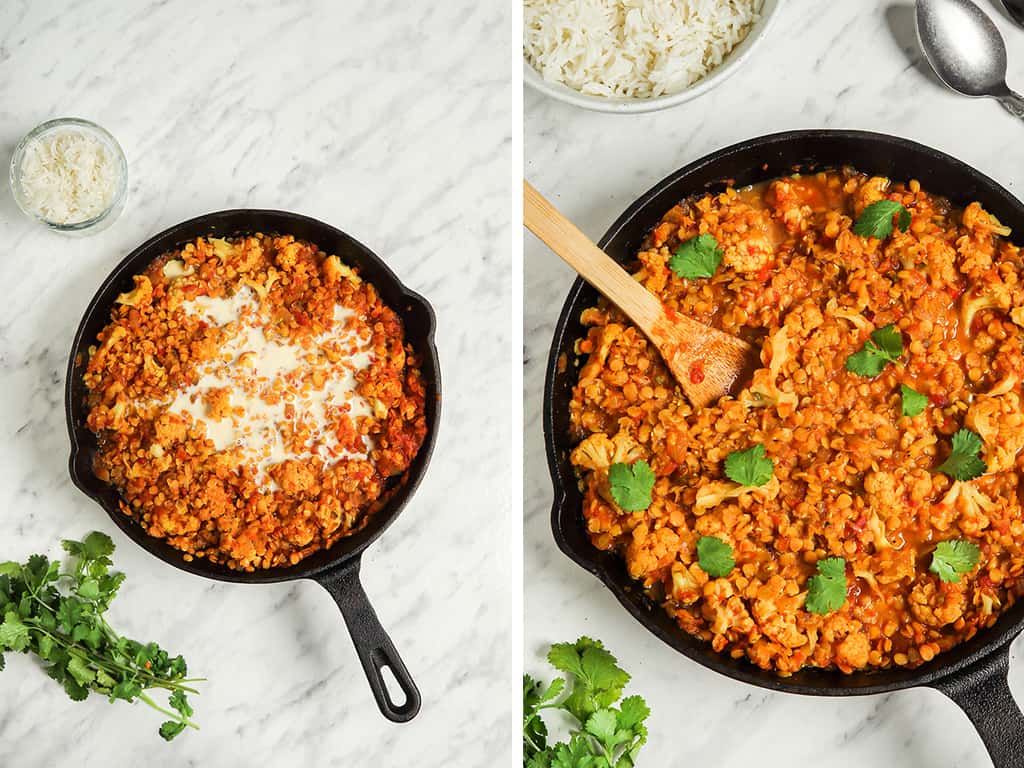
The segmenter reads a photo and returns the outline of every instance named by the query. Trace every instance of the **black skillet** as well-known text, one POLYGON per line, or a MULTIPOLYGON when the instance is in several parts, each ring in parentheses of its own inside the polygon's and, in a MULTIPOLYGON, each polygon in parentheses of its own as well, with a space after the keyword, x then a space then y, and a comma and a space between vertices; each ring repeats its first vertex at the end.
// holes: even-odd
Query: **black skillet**
MULTIPOLYGON (((551 522, 556 543, 567 556, 600 579, 624 606, 647 629, 683 655, 723 675, 775 691, 824 696, 846 696, 884 693, 920 686, 934 687, 952 699, 966 712, 980 734, 997 768, 1024 766, 1024 717, 1011 695, 1006 679, 1011 642, 1024 628, 1024 600, 1011 607, 993 627, 919 668, 853 673, 807 669, 784 680, 743 660, 716 653, 706 643, 682 631, 659 606, 650 601, 626 571, 621 557, 592 547, 582 521, 582 497, 568 456, 573 446, 569 426, 569 406, 581 359, 574 353, 574 342, 587 333, 579 321, 581 310, 596 304, 598 293, 579 278, 570 290, 557 324, 546 373, 544 415, 545 443, 554 492, 551 522)), ((1016 233, 1024 233, 1024 205, 996 182, 950 156, 908 140, 868 132, 815 130, 782 133, 749 140, 712 153, 665 178, 630 206, 598 243, 616 261, 632 262, 646 234, 674 204, 690 196, 720 191, 728 185, 745 186, 799 170, 834 169, 849 164, 860 171, 901 180, 917 179, 927 191, 947 197, 960 207, 976 200, 1016 233)))
POLYGON ((72 346, 66 381, 65 407, 71 444, 70 473, 75 485, 102 506, 121 530, 150 554, 189 573, 221 581, 260 584, 310 578, 324 587, 338 603, 380 711, 391 721, 408 722, 418 713, 421 701, 420 693, 368 600, 359 579, 361 553, 394 521, 414 492, 428 464, 436 436, 440 401, 440 371, 433 337, 435 325, 434 313, 425 299, 404 287, 383 261, 359 242, 337 229, 311 218, 283 211, 242 209, 216 212, 181 223, 151 238, 128 255, 103 282, 84 314, 72 346), (289 234, 312 243, 359 270, 362 276, 373 284, 386 304, 397 312, 404 324, 407 341, 420 356, 426 392, 425 412, 428 429, 426 439, 408 471, 406 480, 362 530, 291 566, 244 573, 200 559, 186 561, 181 552, 150 536, 130 517, 120 511, 121 496, 114 487, 98 479, 92 468, 98 441, 86 425, 86 391, 82 378, 88 348, 108 321, 115 297, 133 286, 132 276, 141 272, 158 257, 200 236, 228 237, 256 232, 289 234), (389 667, 404 695, 397 703, 388 690, 381 671, 389 667))

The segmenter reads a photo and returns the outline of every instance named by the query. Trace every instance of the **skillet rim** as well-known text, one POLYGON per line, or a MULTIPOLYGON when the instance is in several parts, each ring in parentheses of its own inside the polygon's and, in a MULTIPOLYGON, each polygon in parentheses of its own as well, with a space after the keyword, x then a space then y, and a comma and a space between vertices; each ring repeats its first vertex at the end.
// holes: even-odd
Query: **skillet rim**
MULTIPOLYGON (((567 530, 579 535, 580 510, 570 508, 570 489, 577 482, 571 472, 563 478, 561 455, 572 449, 568 439, 555 434, 554 392, 561 353, 571 353, 570 328, 579 312, 582 292, 597 293, 581 278, 577 277, 564 301, 556 323, 545 371, 543 418, 545 451, 553 492, 550 520, 554 540, 565 556, 597 577, 634 619, 678 653, 719 674, 769 690, 813 696, 849 696, 870 695, 923 686, 935 687, 949 684, 954 678, 967 676, 976 665, 1008 651, 1008 647, 1024 628, 1024 600, 1018 600, 994 625, 915 669, 900 668, 844 674, 836 670, 805 668, 787 679, 759 668, 744 658, 738 661, 712 650, 709 644, 675 627, 673 632, 660 625, 655 612, 665 615, 661 607, 649 600, 613 559, 622 559, 597 550, 587 541, 585 550, 576 549, 567 530)), ((738 155, 798 144, 806 140, 844 142, 878 146, 927 159, 983 188, 990 199, 998 198, 1024 222, 1024 204, 995 180, 952 156, 912 140, 883 133, 857 130, 814 129, 777 132, 734 143, 705 155, 663 178, 629 205, 597 243, 603 251, 659 197, 707 169, 738 155)), ((675 196, 678 200, 719 187, 730 179, 717 175, 716 181, 675 196)), ((658 209, 645 228, 648 232, 668 209, 658 209)), ((825 163, 817 168, 836 167, 825 163)))
POLYGON ((206 213, 172 225, 147 239, 122 259, 102 280, 86 307, 74 335, 67 363, 64 393, 65 418, 70 442, 69 473, 73 484, 105 511, 118 528, 144 550, 166 563, 191 574, 224 582, 257 584, 282 582, 308 578, 320 581, 358 563, 364 550, 379 538, 405 508, 424 476, 435 446, 441 406, 441 375, 435 339, 436 315, 430 303, 423 296, 404 285, 387 263, 360 241, 330 224, 306 215, 277 209, 235 208, 206 213), (407 343, 416 336, 415 350, 420 356, 426 391, 425 410, 428 431, 399 489, 370 519, 368 525, 356 533, 338 540, 330 548, 312 553, 295 565, 246 572, 216 565, 201 557, 186 561, 182 552, 147 534, 137 522, 100 495, 104 489, 120 495, 113 486, 100 480, 83 460, 91 432, 85 424, 84 402, 75 402, 75 384, 79 358, 84 360, 87 348, 94 340, 88 328, 96 314, 108 319, 118 285, 139 272, 170 249, 179 247, 201 235, 233 236, 258 232, 295 234, 286 230, 294 225, 316 234, 298 236, 315 242, 323 251, 322 242, 343 243, 378 274, 369 282, 401 297, 403 307, 394 306, 395 301, 386 302, 402 319, 407 343), (414 333, 409 332, 412 320, 417 322, 414 333))

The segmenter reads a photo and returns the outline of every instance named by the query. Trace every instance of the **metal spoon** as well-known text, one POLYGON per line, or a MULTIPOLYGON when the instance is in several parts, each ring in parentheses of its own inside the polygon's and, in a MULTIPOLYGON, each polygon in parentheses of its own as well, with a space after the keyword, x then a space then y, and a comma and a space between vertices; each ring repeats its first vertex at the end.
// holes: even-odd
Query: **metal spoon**
POLYGON ((1019 25, 1024 27, 1024 0, 1002 0, 1002 4, 1012 19, 1019 25))
POLYGON ((1005 44, 998 30, 990 18, 970 0, 917 0, 916 13, 918 37, 926 58, 940 79, 953 90, 970 97, 990 97, 999 100, 1007 110, 1018 117, 1024 118, 1024 98, 1006 85, 1007 56, 1005 44))

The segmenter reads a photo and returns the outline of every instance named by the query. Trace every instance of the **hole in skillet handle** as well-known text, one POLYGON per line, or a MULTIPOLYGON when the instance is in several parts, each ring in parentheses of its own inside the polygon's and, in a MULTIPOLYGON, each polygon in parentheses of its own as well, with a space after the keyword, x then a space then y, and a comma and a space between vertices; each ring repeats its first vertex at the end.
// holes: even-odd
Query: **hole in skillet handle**
POLYGON ((929 685, 953 700, 967 715, 977 730, 996 768, 1018 768, 1024 765, 1024 715, 1009 689, 1007 678, 1009 666, 1010 644, 1008 643, 973 663, 929 685))
POLYGON ((388 719, 397 723, 408 722, 418 714, 421 704, 421 697, 418 689, 370 603, 359 579, 360 558, 357 557, 339 567, 311 577, 331 594, 341 611, 368 681, 381 713, 388 719), (402 695, 394 697, 389 689, 395 689, 402 695))

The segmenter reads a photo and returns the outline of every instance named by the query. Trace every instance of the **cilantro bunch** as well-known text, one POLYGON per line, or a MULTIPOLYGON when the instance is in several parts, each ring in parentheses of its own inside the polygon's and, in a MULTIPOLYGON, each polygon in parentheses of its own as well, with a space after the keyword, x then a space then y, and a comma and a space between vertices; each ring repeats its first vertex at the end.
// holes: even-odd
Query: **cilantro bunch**
POLYGON ((644 722, 650 712, 645 700, 635 695, 620 699, 630 676, 618 666, 617 660, 597 641, 582 636, 574 643, 553 644, 548 655, 551 665, 566 674, 566 678, 556 678, 546 686, 529 675, 524 675, 524 768, 633 768, 638 751, 646 741, 647 731, 644 722), (557 709, 567 714, 573 724, 568 741, 548 745, 548 729, 540 713, 549 709, 557 709))
POLYGON ((116 634, 104 616, 125 577, 123 573, 110 571, 114 542, 103 533, 92 532, 82 542, 66 540, 61 544, 71 557, 62 572, 60 561, 36 554, 23 563, 11 561, 0 564, 0 671, 4 670, 4 651, 34 653, 42 662, 47 675, 63 686, 70 699, 81 702, 93 691, 108 697, 111 703, 120 698, 130 703, 138 699, 170 718, 158 730, 168 742, 188 727, 199 729, 190 719, 194 712, 185 694, 198 692, 187 685, 199 680, 186 678, 188 666, 181 656, 172 657, 156 643, 143 644, 116 634), (158 705, 146 692, 159 689, 169 692, 168 709, 158 705))

